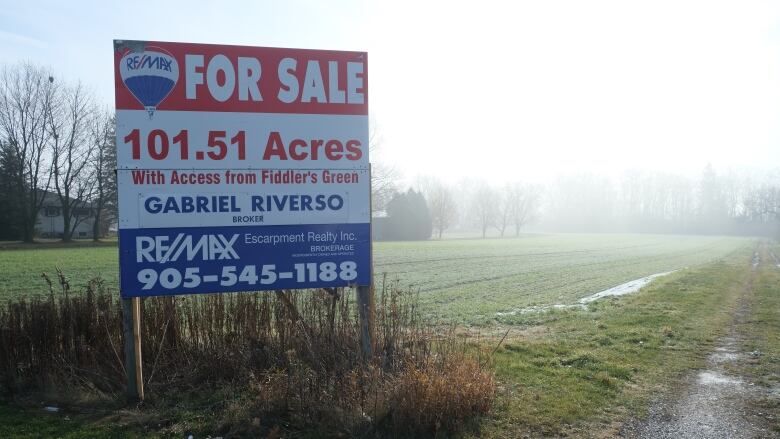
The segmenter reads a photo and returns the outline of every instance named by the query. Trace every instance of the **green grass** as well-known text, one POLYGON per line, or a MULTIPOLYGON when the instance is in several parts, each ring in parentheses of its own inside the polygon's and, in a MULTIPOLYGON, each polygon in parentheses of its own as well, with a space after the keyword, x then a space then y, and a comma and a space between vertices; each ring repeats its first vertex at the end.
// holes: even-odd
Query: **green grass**
POLYGON ((776 414, 780 413, 780 245, 762 247, 760 253, 762 263, 758 267, 756 276, 751 285, 751 293, 748 300, 751 311, 750 317, 738 325, 739 332, 745 342, 742 350, 750 355, 748 360, 731 365, 737 374, 748 376, 750 381, 760 386, 773 396, 760 399, 753 411, 756 413, 775 414, 772 418, 767 417, 766 422, 775 432, 780 433, 780 419, 776 414))
MULTIPOLYGON (((490 332, 501 334, 510 327, 509 337, 492 359, 501 387, 497 410, 481 422, 476 437, 562 436, 587 437, 610 431, 629 417, 642 415, 652 397, 671 391, 685 371, 702 365, 715 340, 724 335, 751 272, 750 260, 756 240, 714 237, 627 235, 532 235, 514 239, 432 241, 420 243, 381 243, 376 246, 377 272, 387 271, 419 287, 425 308, 433 316, 455 318, 468 322, 485 322, 474 315, 526 306, 570 302, 599 290, 645 275, 685 267, 690 267, 657 280, 637 294, 594 302, 585 310, 572 309, 517 315, 490 332)), ((752 341, 750 347, 763 353, 751 370, 767 386, 777 387, 780 377, 780 269, 766 262, 766 250, 753 296, 756 314, 743 329, 752 341)), ((63 262, 70 264, 73 279, 116 268, 116 249, 104 248, 35 251, 19 250, 0 252, 0 273, 15 263, 11 285, 16 285, 17 291, 1 290, 7 296, 29 293, 37 279, 18 274, 63 262), (25 255, 27 262, 20 263, 15 255, 25 255)), ((52 416, 38 414, 29 428, 53 428, 51 436, 72 437, 109 437, 118 433, 87 423, 66 424, 58 414, 59 430, 50 425, 52 416)), ((15 409, 1 408, 0 426, 28 419, 15 409)))
POLYGON ((74 290, 84 285, 92 278, 98 276, 113 284, 118 283, 118 251, 116 246, 49 248, 45 245, 37 245, 30 249, 26 248, 7 250, 0 250, 0 299, 14 298, 28 295, 49 293, 46 284, 41 277, 41 273, 46 272, 55 280, 56 268, 60 268, 73 283, 74 290))
POLYGON ((0 437, 6 438, 29 439, 45 438, 80 439, 98 438, 102 439, 117 438, 129 438, 158 437, 153 433, 132 431, 106 423, 95 423, 76 415, 70 415, 63 413, 43 413, 43 410, 33 412, 32 410, 0 405, 0 437))
POLYGON ((760 352, 761 354, 753 364, 756 366, 755 372, 763 378, 763 384, 777 390, 780 394, 780 245, 775 245, 771 250, 767 249, 761 254, 764 262, 760 267, 758 275, 759 279, 754 285, 754 294, 751 306, 754 313, 752 319, 745 327, 748 342, 747 351, 752 352, 760 352))
MULTIPOLYGON (((532 306, 574 302, 580 298, 630 280, 656 273, 705 264, 722 258, 736 249, 749 245, 750 239, 725 237, 602 234, 595 235, 560 234, 546 234, 504 239, 464 239, 417 242, 383 242, 375 244, 375 272, 379 281, 386 274, 388 279, 420 290, 421 305, 429 318, 453 320, 470 324, 482 324, 496 321, 508 323, 512 318, 497 318, 496 313, 532 306)), ((58 266, 78 286, 94 276, 101 276, 110 283, 117 284, 117 247, 84 247, 44 249, 32 249, 0 250, 0 299, 46 293, 46 286, 40 278, 40 272, 53 273, 58 266)))
POLYGON ((578 299, 625 282, 652 274, 705 264, 722 258, 737 249, 751 244, 752 240, 728 237, 601 234, 597 235, 556 234, 552 235, 529 235, 513 239, 473 239, 419 242, 381 243, 375 247, 375 273, 387 273, 390 279, 399 278, 400 282, 420 288, 422 305, 433 318, 453 319, 467 323, 484 323, 496 320, 496 313, 533 306, 573 303, 578 299))
POLYGON ((525 434, 588 436, 587 432, 610 430, 612 423, 643 414, 651 397, 669 390, 687 370, 702 365, 714 341, 725 333, 749 273, 750 251, 741 251, 727 260, 661 278, 636 295, 596 302, 586 310, 555 311, 527 319, 525 330, 497 351, 495 367, 505 389, 498 409, 481 433, 487 437, 513 437, 525 434))

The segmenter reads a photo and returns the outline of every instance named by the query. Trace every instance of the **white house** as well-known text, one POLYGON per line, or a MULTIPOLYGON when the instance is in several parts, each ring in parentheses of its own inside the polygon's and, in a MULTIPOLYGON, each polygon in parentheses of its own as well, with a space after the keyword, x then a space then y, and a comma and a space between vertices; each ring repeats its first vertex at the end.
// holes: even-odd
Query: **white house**
MULTIPOLYGON (((43 238, 62 238, 64 233, 64 219, 62 215, 61 203, 56 193, 46 191, 44 199, 41 208, 38 213, 38 219, 36 225, 36 235, 43 238)), ((71 221, 71 227, 76 223, 76 227, 71 238, 88 238, 92 237, 92 230, 94 218, 94 211, 90 203, 78 204, 74 209, 71 221)))

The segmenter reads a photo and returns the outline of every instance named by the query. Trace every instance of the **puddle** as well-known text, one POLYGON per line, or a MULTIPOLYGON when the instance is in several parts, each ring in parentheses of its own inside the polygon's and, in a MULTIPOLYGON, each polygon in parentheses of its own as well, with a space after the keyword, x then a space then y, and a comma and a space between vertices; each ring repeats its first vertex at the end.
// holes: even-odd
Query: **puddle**
POLYGON ((586 305, 592 302, 605 297, 615 297, 637 292, 656 278, 673 273, 678 270, 659 273, 633 280, 594 294, 581 299, 575 304, 566 305, 564 304, 558 304, 546 306, 536 306, 495 313, 495 316, 512 316, 520 314, 538 313, 554 309, 569 309, 573 308, 586 309, 586 305))
POLYGON ((521 314, 537 313, 551 310, 556 309, 565 309, 576 308, 585 309, 584 305, 578 304, 572 305, 554 304, 556 305, 544 306, 537 306, 518 309, 513 310, 505 312, 498 312, 494 314, 497 316, 511 316, 521 314))
POLYGON ((722 374, 716 372, 710 371, 703 371, 699 373, 698 380, 699 384, 706 385, 737 385, 742 384, 742 380, 726 376, 722 374))
POLYGON ((648 284, 656 278, 670 274, 677 270, 654 274, 649 276, 633 280, 586 297, 579 300, 579 304, 584 305, 605 297, 611 297, 620 296, 636 292, 648 284))
POLYGON ((719 353, 714 353, 709 356, 711 360, 717 363, 732 362, 737 361, 741 359, 742 355, 736 353, 726 352, 717 352, 719 353))

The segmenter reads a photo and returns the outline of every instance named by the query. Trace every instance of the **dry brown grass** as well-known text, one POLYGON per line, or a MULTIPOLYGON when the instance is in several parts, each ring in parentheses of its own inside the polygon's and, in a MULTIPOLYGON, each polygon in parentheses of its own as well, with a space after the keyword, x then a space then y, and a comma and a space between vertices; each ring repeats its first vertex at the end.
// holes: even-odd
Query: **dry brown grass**
POLYGON ((440 431, 454 432, 460 430, 467 419, 488 412, 491 408, 496 384, 492 375, 486 373, 476 360, 464 356, 457 361, 438 362, 429 360, 420 365, 413 365, 399 377, 391 394, 391 413, 394 430, 401 431, 412 428, 417 434, 434 434, 440 431))
MULTIPOLYGON (((416 294, 386 284, 377 294, 374 357, 367 359, 361 355, 359 327, 351 290, 279 291, 275 292, 151 298, 143 300, 143 356, 148 406, 163 408, 181 395, 218 392, 222 389, 238 389, 237 394, 215 406, 216 431, 230 435, 258 435, 285 428, 287 435, 312 431, 325 435, 415 435, 460 430, 468 419, 489 411, 495 390, 493 374, 466 352, 470 349, 466 338, 434 332, 419 319, 416 294)), ((84 292, 73 293, 65 276, 59 273, 55 282, 44 276, 50 287, 49 297, 15 301, 0 307, 0 378, 6 398, 44 390, 62 395, 85 394, 110 402, 123 398, 124 385, 122 313, 118 295, 99 280, 92 280, 84 292)))

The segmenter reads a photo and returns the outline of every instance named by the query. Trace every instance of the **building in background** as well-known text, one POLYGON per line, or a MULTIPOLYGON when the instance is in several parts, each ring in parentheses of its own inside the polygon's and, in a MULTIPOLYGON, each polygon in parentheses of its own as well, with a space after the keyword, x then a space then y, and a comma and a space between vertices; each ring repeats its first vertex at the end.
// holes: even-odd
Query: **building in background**
MULTIPOLYGON (((46 191, 42 206, 38 214, 38 220, 36 224, 36 236, 43 238, 62 238, 64 234, 64 221, 61 204, 59 198, 56 193, 46 191)), ((73 239, 78 239, 91 238, 93 225, 95 214, 91 204, 87 202, 77 203, 73 210, 73 217, 71 221, 71 227, 75 224, 75 229, 72 236, 73 239)))

